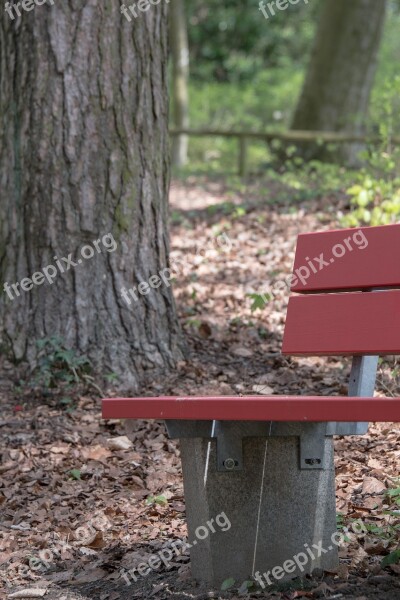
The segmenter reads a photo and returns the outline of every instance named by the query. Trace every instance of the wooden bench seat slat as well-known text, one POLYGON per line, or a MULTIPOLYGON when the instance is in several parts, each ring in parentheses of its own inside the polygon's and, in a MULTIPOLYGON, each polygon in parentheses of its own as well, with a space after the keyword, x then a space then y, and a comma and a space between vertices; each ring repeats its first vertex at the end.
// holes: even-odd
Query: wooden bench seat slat
POLYGON ((124 418, 199 420, 260 421, 282 421, 323 422, 336 421, 340 422, 363 421, 400 422, 400 399, 386 398, 330 397, 320 396, 271 396, 211 397, 149 397, 127 398, 109 398, 103 400, 103 419, 124 418))
POLYGON ((298 296, 290 298, 288 308, 282 350, 283 354, 303 356, 346 355, 388 355, 400 353, 400 290, 391 290, 369 293, 351 293, 298 296))
POLYGON ((300 275, 304 276, 301 281, 298 277, 293 281, 292 290, 298 293, 306 293, 322 291, 359 290, 386 287, 400 287, 400 224, 390 225, 304 234, 299 235, 297 243, 294 267, 294 274, 301 268, 300 275))

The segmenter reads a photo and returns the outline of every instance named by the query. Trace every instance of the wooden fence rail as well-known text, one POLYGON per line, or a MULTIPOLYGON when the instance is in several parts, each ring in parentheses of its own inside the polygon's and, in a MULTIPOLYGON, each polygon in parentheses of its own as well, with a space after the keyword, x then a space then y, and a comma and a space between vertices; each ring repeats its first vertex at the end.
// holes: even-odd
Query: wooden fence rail
MULTIPOLYGON (((247 171, 247 153, 248 141, 252 139, 270 142, 274 140, 278 140, 286 142, 307 142, 314 141, 322 143, 361 143, 378 144, 382 142, 382 138, 378 136, 373 136, 345 133, 321 131, 304 131, 300 130, 283 132, 270 132, 238 131, 233 130, 227 131, 211 129, 203 129, 199 130, 170 128, 170 135, 174 136, 181 135, 208 137, 225 137, 238 139, 238 172, 240 176, 245 176, 247 171)), ((392 137, 390 143, 400 145, 400 137, 392 137)))

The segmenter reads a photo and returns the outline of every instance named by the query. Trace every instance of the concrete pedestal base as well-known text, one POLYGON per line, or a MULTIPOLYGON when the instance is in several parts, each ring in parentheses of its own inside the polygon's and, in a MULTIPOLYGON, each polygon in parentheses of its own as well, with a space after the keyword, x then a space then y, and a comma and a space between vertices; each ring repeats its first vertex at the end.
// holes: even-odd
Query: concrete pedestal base
POLYGON ((181 447, 189 538, 190 543, 196 542, 191 549, 191 565, 193 577, 219 587, 224 580, 232 577, 239 583, 252 578, 258 571, 266 587, 268 583, 263 574, 269 574, 270 583, 276 583, 312 572, 316 567, 328 570, 335 568, 338 563, 337 547, 330 538, 336 531, 335 486, 332 437, 325 438, 325 470, 300 470, 299 465, 299 437, 270 437, 265 455, 266 438, 245 438, 243 442, 243 470, 236 472, 216 472, 216 442, 198 438, 180 439, 181 447), (207 523, 223 512, 232 526, 224 532, 214 521, 215 533, 210 532, 206 539, 197 539, 196 529, 201 526, 199 537, 204 537, 204 526, 211 530, 207 523), (206 483, 205 476, 208 447, 210 443, 210 448, 206 483))

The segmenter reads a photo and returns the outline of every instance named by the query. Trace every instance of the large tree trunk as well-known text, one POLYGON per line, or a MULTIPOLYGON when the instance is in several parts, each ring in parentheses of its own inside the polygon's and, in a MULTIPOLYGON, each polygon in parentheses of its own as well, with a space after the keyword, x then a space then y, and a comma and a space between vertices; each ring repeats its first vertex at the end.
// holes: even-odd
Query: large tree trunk
MULTIPOLYGON (((171 4, 170 13, 170 39, 172 66, 173 125, 179 129, 187 129, 189 126, 189 94, 188 90, 189 72, 189 49, 186 17, 184 0, 173 0, 171 4)), ((184 166, 187 162, 188 150, 188 136, 183 134, 173 137, 172 146, 172 163, 178 167, 184 166)))
POLYGON ((166 70, 167 60, 167 2, 162 2, 129 22, 121 13, 119 1, 88 0, 83 3, 65 2, 35 6, 33 15, 23 11, 20 18, 12 20, 3 12, 0 18, 0 286, 20 282, 49 265, 56 266, 57 275, 51 285, 47 280, 21 293, 0 291, 0 342, 19 360, 27 359, 34 366, 37 354, 36 339, 57 335, 64 339, 66 345, 90 357, 96 369, 118 374, 121 387, 135 390, 141 380, 172 366, 181 355, 180 335, 171 288, 166 284, 128 304, 121 295, 121 288, 131 288, 164 268, 168 260, 167 203, 169 164, 167 121, 168 103, 166 70), (69 255, 77 262, 83 245, 95 246, 95 240, 99 240, 94 256, 67 270, 67 264, 60 259, 69 255), (55 256, 66 269, 60 273, 55 256), (112 238, 118 245, 113 252, 112 238))
MULTIPOLYGON (((362 135, 377 63, 377 58, 383 27, 386 9, 387 0, 325 0, 318 28, 306 79, 291 128, 296 130, 343 131, 362 135)), ((356 143, 340 147, 334 157, 354 164, 360 147, 356 143)), ((332 157, 325 147, 307 143, 303 148, 306 157, 325 159, 332 157)))

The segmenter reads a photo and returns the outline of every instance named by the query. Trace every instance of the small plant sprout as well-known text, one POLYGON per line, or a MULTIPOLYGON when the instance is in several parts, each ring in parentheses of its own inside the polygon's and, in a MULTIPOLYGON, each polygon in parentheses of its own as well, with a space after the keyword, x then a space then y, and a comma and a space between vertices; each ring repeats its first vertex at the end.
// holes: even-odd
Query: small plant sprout
POLYGON ((149 506, 152 505, 158 505, 165 506, 169 503, 168 502, 167 498, 163 495, 159 495, 155 496, 153 495, 149 495, 146 499, 145 504, 149 506))
POLYGON ((253 300, 250 308, 251 312, 255 312, 257 310, 263 310, 268 302, 271 300, 271 296, 267 293, 265 294, 249 293, 245 295, 253 300))

